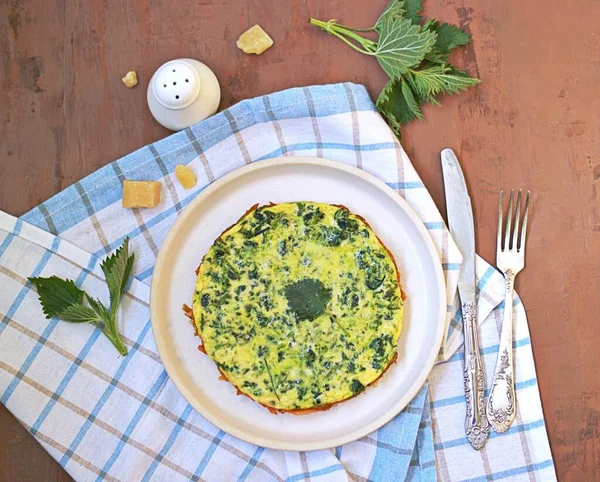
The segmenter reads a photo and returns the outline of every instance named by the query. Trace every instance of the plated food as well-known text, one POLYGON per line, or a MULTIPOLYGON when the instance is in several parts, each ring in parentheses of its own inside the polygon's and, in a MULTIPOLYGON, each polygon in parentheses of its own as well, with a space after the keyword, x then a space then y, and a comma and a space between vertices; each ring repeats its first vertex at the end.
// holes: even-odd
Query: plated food
POLYGON ((397 267, 392 255, 364 220, 343 206, 310 202, 288 202, 252 208, 236 223, 221 234, 208 251, 197 270, 197 279, 191 307, 187 311, 202 342, 201 350, 214 361, 222 375, 241 392, 272 411, 302 413, 325 409, 357 395, 383 375, 396 358, 398 340, 402 327, 404 299, 397 267))

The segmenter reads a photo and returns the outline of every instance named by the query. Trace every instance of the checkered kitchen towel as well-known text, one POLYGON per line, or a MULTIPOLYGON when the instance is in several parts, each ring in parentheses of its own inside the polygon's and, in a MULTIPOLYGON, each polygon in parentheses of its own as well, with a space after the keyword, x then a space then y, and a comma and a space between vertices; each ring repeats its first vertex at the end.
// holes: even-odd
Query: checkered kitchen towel
MULTIPOLYGON (((432 200, 400 145, 377 113, 364 88, 350 83, 290 90, 245 101, 193 127, 127 155, 68 188, 19 219, 0 212, 0 400, 76 480, 177 480, 334 481, 469 480, 555 480, 554 469, 544 424, 525 312, 518 298, 513 308, 516 316, 515 349, 519 412, 513 425, 505 434, 492 434, 484 451, 473 451, 464 437, 464 398, 462 390, 461 320, 455 296, 458 272, 462 260, 432 200), (386 426, 362 439, 334 449, 303 453, 264 449, 233 438, 202 418, 180 395, 161 366, 150 328, 148 304, 149 284, 157 254, 166 233, 180 212, 203 188, 227 172, 262 159, 293 155, 320 156, 360 167, 384 180, 413 206, 431 233, 445 270, 448 293, 447 340, 429 380, 408 407, 386 426), (120 359, 108 341, 93 327, 45 319, 27 276, 58 276, 72 278, 89 293, 106 298, 99 261, 118 246, 127 235, 136 254, 135 277, 122 303, 121 330, 129 347, 129 355, 120 359), (121 209, 122 179, 155 179, 164 185, 162 203, 155 209, 131 210, 121 209), (199 177, 195 190, 183 191, 172 174, 176 164, 189 164, 199 177)), ((492 373, 497 355, 502 305, 503 277, 481 259, 477 263, 482 352, 488 374, 492 373)))

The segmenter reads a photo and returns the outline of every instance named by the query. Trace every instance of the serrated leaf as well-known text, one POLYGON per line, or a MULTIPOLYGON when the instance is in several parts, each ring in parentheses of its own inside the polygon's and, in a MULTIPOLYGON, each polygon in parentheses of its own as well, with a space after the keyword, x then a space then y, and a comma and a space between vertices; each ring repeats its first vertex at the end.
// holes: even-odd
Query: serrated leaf
POLYGON ((33 277, 28 279, 36 287, 42 307, 44 313, 48 319, 55 317, 60 317, 60 313, 67 309, 70 305, 78 305, 83 304, 84 292, 78 288, 72 280, 65 280, 54 276, 47 278, 33 277))
POLYGON ((128 255, 128 237, 115 254, 105 259, 101 266, 104 273, 109 290, 111 302, 111 310, 107 309, 99 300, 91 297, 84 291, 78 288, 72 280, 64 280, 54 276, 47 278, 33 277, 28 279, 37 289, 42 308, 47 318, 56 317, 71 323, 94 323, 115 347, 121 355, 126 355, 128 351, 121 339, 118 332, 115 315, 131 271, 134 257, 128 255), (90 306, 84 305, 85 300, 90 306))
POLYGON ((114 254, 106 258, 101 265, 109 291, 110 299, 111 313, 115 314, 119 303, 125 291, 126 285, 132 269, 134 259, 133 255, 129 256, 128 244, 130 239, 125 238, 123 243, 114 254))
POLYGON ((406 76, 406 78, 415 92, 421 97, 429 100, 435 95, 439 93, 444 86, 441 77, 447 69, 443 64, 427 64, 426 67, 409 72, 406 76))
POLYGON ((412 115, 416 118, 421 119, 423 118, 419 105, 408 82, 402 79, 401 84, 402 93, 404 97, 407 106, 412 115))
POLYGON ((422 28, 435 32, 437 36, 436 41, 431 51, 426 55, 426 59, 431 62, 440 63, 445 63, 448 59, 450 52, 456 47, 469 44, 471 40, 471 35, 459 28, 453 25, 446 23, 441 24, 434 20, 429 20, 422 28))
POLYGON ((97 299, 93 298, 86 293, 85 298, 90 306, 96 313, 101 319, 106 320, 106 324, 110 322, 112 318, 111 312, 97 299))
POLYGON ((436 34, 428 30, 422 31, 420 27, 412 24, 411 19, 393 18, 386 16, 381 23, 378 45, 374 53, 383 69, 392 79, 401 76, 411 67, 419 64, 430 50, 435 42, 436 34))
POLYGON ((422 16, 417 15, 423 10, 423 0, 405 0, 405 6, 404 4, 405 12, 404 17, 411 20, 414 25, 421 24, 422 16))
POLYGON ((327 288, 320 280, 307 278, 298 281, 285 287, 285 295, 287 299, 289 308, 295 313, 300 320, 313 320, 325 311, 327 304, 331 298, 331 290, 327 288))
POLYGON ((442 53, 449 53, 453 48, 469 44, 471 40, 470 34, 456 26, 446 23, 440 24, 436 21, 437 27, 435 30, 437 37, 435 45, 442 53))
POLYGON ((450 67, 450 70, 444 74, 443 79, 445 83, 446 87, 446 93, 457 93, 461 91, 465 90, 469 87, 477 84, 481 82, 480 79, 474 78, 469 76, 468 74, 453 67, 450 67))
POLYGON ((410 19, 413 24, 417 25, 421 23, 422 17, 418 15, 423 10, 422 0, 390 0, 388 4, 380 16, 375 26, 375 29, 379 30, 384 19, 384 18, 389 17, 393 19, 398 18, 403 18, 410 19))
POLYGON ((469 76, 465 73, 454 68, 448 65, 443 65, 429 64, 424 68, 416 70, 412 70, 407 76, 413 90, 419 96, 431 101, 435 95, 442 93, 456 93, 480 82, 480 80, 469 76))
POLYGON ((73 304, 65 309, 59 313, 57 317, 67 322, 74 323, 85 323, 102 321, 99 315, 91 308, 83 305, 77 304, 73 304))
MULTIPOLYGON (((414 105, 410 106, 410 101, 407 101, 403 84, 406 84, 406 81, 402 79, 391 80, 386 84, 377 101, 376 105, 381 114, 387 118, 390 125, 396 132, 399 132, 399 128, 410 121, 418 118, 414 105)), ((412 99, 417 103, 417 107, 419 114, 418 101, 413 94, 412 99)))
POLYGON ((375 25, 375 29, 379 30, 379 29, 384 18, 389 17, 393 18, 402 17, 405 13, 405 0, 390 0, 388 4, 380 16, 378 20, 375 25))

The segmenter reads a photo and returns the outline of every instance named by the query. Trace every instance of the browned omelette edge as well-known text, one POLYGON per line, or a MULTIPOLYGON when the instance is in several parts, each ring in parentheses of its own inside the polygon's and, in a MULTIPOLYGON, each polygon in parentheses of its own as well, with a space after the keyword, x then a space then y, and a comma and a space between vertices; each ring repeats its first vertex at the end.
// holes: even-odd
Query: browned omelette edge
MULTIPOLYGON (((219 379, 231 383, 236 390, 238 395, 244 395, 265 408, 270 412, 274 414, 283 413, 290 413, 296 415, 304 415, 316 412, 329 410, 333 405, 347 401, 359 395, 365 391, 367 387, 375 385, 387 371, 393 363, 397 361, 398 354, 396 349, 395 354, 388 364, 378 377, 366 386, 365 389, 355 395, 338 401, 309 408, 301 409, 277 409, 264 404, 254 398, 249 394, 241 390, 229 380, 226 374, 218 368, 220 374, 219 379)), ((400 289, 402 300, 406 300, 406 295, 402 289, 401 280, 401 276, 394 256, 377 235, 368 222, 361 216, 353 212, 345 206, 340 204, 330 204, 333 206, 344 209, 361 220, 373 233, 381 246, 390 256, 396 270, 397 276, 397 282, 400 289)), ((201 343, 197 349, 213 360, 206 352, 203 346, 202 339, 198 332, 195 322, 192 308, 185 304, 182 307, 183 312, 189 319, 194 330, 194 334, 200 339, 201 343)), ((234 223, 223 231, 215 240, 211 246, 249 214, 259 208, 258 203, 251 207, 234 223)), ((263 206, 267 207, 274 206, 276 203, 271 202, 263 206)), ((195 271, 197 276, 203 259, 195 271)), ((303 201, 312 203, 314 201, 303 201)), ((397 346, 398 340, 395 341, 397 346)))

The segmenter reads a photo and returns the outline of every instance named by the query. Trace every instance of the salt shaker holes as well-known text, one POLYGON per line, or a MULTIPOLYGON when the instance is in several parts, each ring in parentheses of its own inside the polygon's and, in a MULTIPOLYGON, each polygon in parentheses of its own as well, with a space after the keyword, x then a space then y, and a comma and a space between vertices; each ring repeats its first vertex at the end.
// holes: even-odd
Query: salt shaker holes
POLYGON ((207 66, 193 59, 179 59, 164 64, 154 74, 148 88, 147 98, 152 113, 162 125, 173 130, 180 130, 201 120, 215 113, 218 107, 220 92, 217 79, 207 66))

